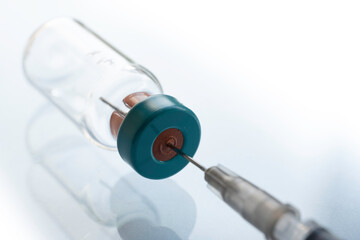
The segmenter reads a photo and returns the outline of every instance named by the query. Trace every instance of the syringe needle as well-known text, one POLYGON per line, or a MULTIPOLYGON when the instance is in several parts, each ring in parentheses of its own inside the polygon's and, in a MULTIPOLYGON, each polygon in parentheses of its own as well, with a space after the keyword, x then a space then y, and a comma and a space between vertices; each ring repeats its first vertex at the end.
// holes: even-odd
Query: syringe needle
POLYGON ((168 144, 168 148, 169 147, 179 154, 184 158, 196 166, 201 170, 205 172, 206 170, 206 168, 197 162, 192 158, 183 152, 181 150, 170 144, 168 144))
POLYGON ((98 98, 103 102, 108 105, 116 111, 120 113, 120 116, 121 114, 123 118, 124 117, 126 116, 126 113, 122 111, 114 105, 112 104, 108 101, 102 97, 98 98))

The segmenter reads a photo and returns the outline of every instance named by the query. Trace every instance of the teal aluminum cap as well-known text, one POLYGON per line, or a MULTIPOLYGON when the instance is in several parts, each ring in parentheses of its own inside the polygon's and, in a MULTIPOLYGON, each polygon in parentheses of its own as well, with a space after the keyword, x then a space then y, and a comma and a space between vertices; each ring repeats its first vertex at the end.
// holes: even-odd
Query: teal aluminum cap
POLYGON ((174 128, 181 131, 183 138, 183 144, 181 150, 188 155, 192 157, 195 153, 199 145, 201 132, 199 120, 193 112, 179 102, 173 97, 166 95, 161 94, 154 95, 135 105, 128 113, 123 121, 118 133, 117 142, 118 151, 120 155, 126 162, 132 166, 134 170, 144 177, 152 179, 161 179, 169 177, 175 174, 184 168, 189 162, 178 154, 169 160, 165 161, 160 161, 155 158, 153 152, 153 145, 157 137, 163 132, 168 129, 174 128))

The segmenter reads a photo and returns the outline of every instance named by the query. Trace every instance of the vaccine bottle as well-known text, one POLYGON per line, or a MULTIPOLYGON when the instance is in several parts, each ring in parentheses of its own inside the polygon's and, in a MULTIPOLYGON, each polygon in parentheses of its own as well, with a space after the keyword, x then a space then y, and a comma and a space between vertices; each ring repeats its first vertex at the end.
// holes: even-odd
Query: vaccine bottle
POLYGON ((168 177, 180 171, 188 162, 176 153, 173 148, 181 150, 190 156, 196 152, 200 139, 200 124, 195 114, 172 96, 165 95, 157 78, 149 71, 126 56, 110 44, 77 20, 66 18, 58 18, 47 22, 37 29, 30 38, 26 46, 23 59, 23 67, 25 75, 31 84, 37 89, 62 111, 80 130, 92 143, 109 150, 117 150, 122 158, 142 176, 153 179, 159 179, 168 177))

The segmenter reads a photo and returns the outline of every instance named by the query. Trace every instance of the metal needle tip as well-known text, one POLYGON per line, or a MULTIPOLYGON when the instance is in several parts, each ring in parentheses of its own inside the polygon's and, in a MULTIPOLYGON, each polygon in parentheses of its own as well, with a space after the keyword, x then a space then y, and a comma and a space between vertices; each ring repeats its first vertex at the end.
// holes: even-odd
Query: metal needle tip
POLYGON ((112 104, 108 101, 102 97, 98 98, 103 102, 108 105, 116 111, 120 113, 120 116, 121 114, 123 118, 124 117, 126 116, 126 113, 122 111, 114 105, 112 104))
POLYGON ((193 164, 201 170, 205 172, 206 170, 206 168, 197 162, 192 158, 183 152, 182 151, 171 144, 167 144, 167 146, 171 148, 173 150, 179 154, 184 158, 193 164))

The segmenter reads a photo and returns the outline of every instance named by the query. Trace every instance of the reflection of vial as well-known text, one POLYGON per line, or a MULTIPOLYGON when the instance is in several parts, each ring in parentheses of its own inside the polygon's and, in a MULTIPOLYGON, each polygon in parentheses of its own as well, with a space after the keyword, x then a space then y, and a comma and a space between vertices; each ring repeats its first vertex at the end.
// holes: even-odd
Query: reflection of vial
POLYGON ((62 110, 69 118, 75 122, 86 135, 98 145, 108 149, 116 150, 116 142, 108 129, 109 121, 112 110, 99 101, 99 97, 103 97, 111 102, 116 103, 118 108, 127 113, 129 108, 124 105, 122 100, 127 96, 135 92, 146 92, 146 94, 153 94, 162 93, 161 87, 154 75, 144 68, 134 62, 111 46, 97 35, 75 20, 60 18, 48 22, 41 26, 31 37, 26 48, 24 58, 24 71, 30 82, 62 110))
MULTIPOLYGON (((150 240, 171 239, 188 239, 194 226, 196 207, 190 195, 169 178, 162 181, 149 181, 134 173, 128 174, 128 170, 123 168, 121 164, 94 147, 86 143, 79 133, 75 131, 73 127, 65 118, 51 107, 42 109, 35 114, 27 129, 27 145, 33 159, 36 163, 31 170, 29 181, 33 193, 37 199, 41 201, 41 206, 54 216, 63 227, 66 232, 75 239, 97 239, 109 239, 115 233, 121 235, 121 239, 128 240, 146 239, 150 240), (55 129, 59 122, 63 122, 61 130, 55 129), (74 204, 73 199, 83 208, 78 210, 79 205, 74 204), (187 217, 187 222, 183 222, 184 213, 187 217), (86 219, 85 212, 92 218, 86 219), (98 225, 92 223, 91 219, 95 221, 98 225), (113 231, 115 226, 119 231, 113 231)), ((115 235, 113 239, 120 239, 115 235)))
POLYGON ((156 78, 149 71, 132 61, 79 22, 72 19, 61 18, 47 22, 36 31, 30 39, 25 50, 24 59, 24 71, 28 80, 72 120, 92 142, 104 148, 118 151, 122 158, 134 168, 142 176, 153 179, 159 179, 168 177, 178 172, 187 165, 188 161, 177 155, 169 146, 176 147, 191 156, 195 155, 200 139, 200 124, 195 114, 173 97, 162 94, 162 89, 156 78))

